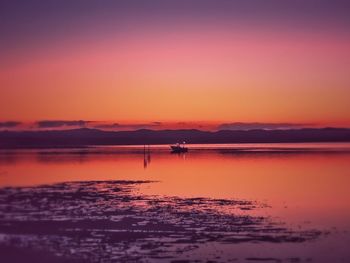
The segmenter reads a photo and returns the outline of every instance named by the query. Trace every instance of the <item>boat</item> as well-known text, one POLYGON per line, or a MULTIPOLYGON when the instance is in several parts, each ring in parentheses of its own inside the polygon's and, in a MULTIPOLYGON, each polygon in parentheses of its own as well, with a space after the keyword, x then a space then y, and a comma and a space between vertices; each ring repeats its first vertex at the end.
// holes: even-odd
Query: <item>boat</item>
POLYGON ((188 151, 188 149, 189 148, 185 147, 185 142, 184 142, 181 144, 178 143, 174 145, 170 145, 171 151, 173 153, 184 153, 188 151))

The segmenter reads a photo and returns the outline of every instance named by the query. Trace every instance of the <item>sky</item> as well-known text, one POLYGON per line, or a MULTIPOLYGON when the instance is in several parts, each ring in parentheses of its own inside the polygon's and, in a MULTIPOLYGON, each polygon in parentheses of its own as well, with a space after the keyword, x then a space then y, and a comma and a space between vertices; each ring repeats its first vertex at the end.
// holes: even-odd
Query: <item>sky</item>
POLYGON ((0 7, 0 129, 56 129, 78 127, 91 127, 115 130, 147 128, 155 129, 172 128, 227 129, 319 127, 329 126, 340 127, 350 127, 350 5, 350 1, 330 0, 236 0, 147 0, 110 1, 104 0, 47 0, 43 1, 27 0, 2 0, 0 7))

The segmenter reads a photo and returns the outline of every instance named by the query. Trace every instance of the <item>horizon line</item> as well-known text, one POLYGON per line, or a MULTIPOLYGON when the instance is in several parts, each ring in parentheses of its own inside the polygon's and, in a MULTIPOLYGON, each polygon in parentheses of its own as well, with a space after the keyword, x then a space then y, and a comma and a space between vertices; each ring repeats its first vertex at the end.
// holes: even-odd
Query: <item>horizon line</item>
POLYGON ((167 131, 192 131, 209 132, 213 133, 223 131, 233 131, 231 132, 238 131, 236 132, 243 131, 278 131, 313 130, 336 129, 350 129, 350 127, 343 126, 339 127, 331 126, 324 126, 320 127, 310 127, 278 128, 263 128, 241 129, 223 129, 209 130, 197 128, 176 128, 178 129, 168 128, 160 129, 144 128, 125 130, 110 130, 101 128, 91 127, 83 127, 69 128, 71 127, 63 128, 43 128, 21 129, 16 129, 0 128, 0 132, 38 132, 71 131, 86 130, 106 132, 124 132, 147 131, 152 131, 156 132, 167 131))

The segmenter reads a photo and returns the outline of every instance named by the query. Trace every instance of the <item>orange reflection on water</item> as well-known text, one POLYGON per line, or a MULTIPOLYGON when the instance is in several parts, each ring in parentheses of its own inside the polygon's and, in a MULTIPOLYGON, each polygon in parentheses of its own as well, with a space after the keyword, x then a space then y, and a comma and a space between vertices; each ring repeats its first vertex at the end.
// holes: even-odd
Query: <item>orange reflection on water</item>
POLYGON ((194 197, 232 198, 255 200, 272 205, 271 214, 296 222, 311 221, 315 224, 324 225, 334 224, 348 225, 350 217, 350 195, 348 189, 350 182, 350 153, 342 152, 324 153, 269 153, 265 152, 241 153, 229 153, 218 150, 213 151, 194 151, 184 155, 175 155, 162 151, 151 151, 151 155, 146 157, 146 161, 151 160, 145 168, 143 152, 127 152, 110 154, 100 153, 78 153, 63 152, 52 154, 46 154, 34 151, 29 153, 2 153, 0 159, 0 186, 19 186, 45 184, 68 181, 101 180, 150 180, 159 182, 142 186, 141 190, 148 194, 194 197))

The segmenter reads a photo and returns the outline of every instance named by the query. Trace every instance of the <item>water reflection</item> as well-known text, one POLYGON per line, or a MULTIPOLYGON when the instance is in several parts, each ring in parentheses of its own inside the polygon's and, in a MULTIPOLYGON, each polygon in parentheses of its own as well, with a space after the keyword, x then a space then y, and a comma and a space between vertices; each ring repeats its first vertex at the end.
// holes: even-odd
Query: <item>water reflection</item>
POLYGON ((144 149, 143 154, 144 159, 143 163, 144 169, 148 168, 146 167, 150 165, 151 161, 151 154, 150 145, 147 145, 147 148, 146 145, 144 145, 144 149))
MULTIPOLYGON (((336 150, 334 145, 327 152, 324 145, 316 150, 304 146, 297 147, 284 147, 271 145, 263 147, 249 146, 243 151, 234 147, 222 149, 194 149, 185 154, 170 154, 169 149, 146 146, 123 148, 64 149, 45 149, 37 151, 12 151, 0 152, 0 186, 33 186, 45 184, 53 185, 62 182, 81 182, 117 180, 138 181, 151 180, 159 183, 138 184, 138 191, 144 196, 161 198, 156 200, 187 200, 195 198, 205 198, 202 200, 245 200, 269 205, 263 209, 248 210, 249 217, 260 217, 272 222, 283 222, 290 231, 316 230, 330 235, 321 236, 312 242, 307 241, 300 245, 279 244, 278 249, 272 244, 262 246, 250 242, 233 246, 217 245, 217 249, 225 254, 230 253, 239 259, 254 258, 274 258, 282 261, 295 257, 302 261, 308 258, 318 262, 336 262, 350 257, 346 244, 350 242, 350 198, 348 188, 350 181, 350 153, 346 150, 336 150), (319 253, 330 250, 334 253, 319 253)), ((176 201, 170 204, 176 208, 176 201)), ((198 255, 202 252, 190 252, 198 255)), ((194 206, 189 206, 195 210, 194 206)))
POLYGON ((236 259, 237 255, 223 254, 212 248, 206 251, 205 255, 195 256, 191 254, 205 245, 220 243, 224 245, 231 245, 257 243, 294 243, 298 244, 317 239, 324 233, 314 230, 292 230, 282 222, 274 221, 270 218, 250 215, 249 211, 265 207, 253 201, 200 198, 158 197, 137 194, 134 188, 139 184, 152 183, 145 181, 88 181, 19 189, 10 187, 0 191, 0 230, 4 235, 3 242, 7 245, 12 245, 14 240, 23 247, 35 247, 65 258, 86 259, 90 262, 105 262, 122 261, 126 262, 162 260, 171 261, 175 259, 184 260, 190 256, 193 261, 202 262, 207 258, 225 261, 236 259), (126 254, 125 251, 134 251, 126 254))

